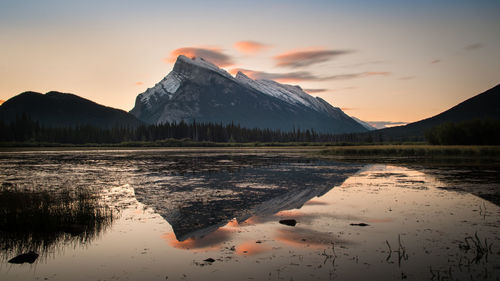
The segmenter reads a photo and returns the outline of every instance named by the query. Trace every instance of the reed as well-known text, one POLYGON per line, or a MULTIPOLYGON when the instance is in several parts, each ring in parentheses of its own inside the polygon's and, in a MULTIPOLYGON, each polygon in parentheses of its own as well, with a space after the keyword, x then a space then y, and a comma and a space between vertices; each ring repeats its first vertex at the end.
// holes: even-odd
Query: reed
POLYGON ((57 191, 39 190, 32 188, 20 188, 16 186, 7 186, 3 185, 0 189, 0 236, 1 258, 5 259, 21 253, 33 251, 43 255, 54 251, 64 244, 87 244, 112 224, 113 218, 113 211, 99 203, 98 197, 94 191, 82 188, 66 188, 57 191))

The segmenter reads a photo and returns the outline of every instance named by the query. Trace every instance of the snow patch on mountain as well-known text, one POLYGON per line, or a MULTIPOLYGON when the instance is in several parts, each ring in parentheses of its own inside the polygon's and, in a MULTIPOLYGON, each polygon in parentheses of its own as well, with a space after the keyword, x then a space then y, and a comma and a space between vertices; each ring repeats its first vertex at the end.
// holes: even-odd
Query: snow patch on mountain
POLYGON ((148 106, 151 106, 151 98, 159 99, 166 95, 170 100, 174 94, 180 86, 184 78, 182 75, 174 71, 172 71, 153 87, 148 89, 141 95, 140 100, 148 106))
POLYGON ((197 66, 203 68, 211 70, 216 72, 234 81, 234 77, 225 70, 206 60, 200 57, 197 57, 189 58, 183 55, 180 55, 177 60, 197 66))
POLYGON ((241 72, 237 72, 236 78, 239 82, 247 85, 258 91, 269 95, 277 98, 291 104, 297 104, 306 106, 319 111, 325 111, 327 110, 326 106, 315 98, 308 94, 304 92, 300 86, 289 85, 285 84, 281 84, 275 81, 262 79, 263 80, 254 80, 250 78, 241 72))

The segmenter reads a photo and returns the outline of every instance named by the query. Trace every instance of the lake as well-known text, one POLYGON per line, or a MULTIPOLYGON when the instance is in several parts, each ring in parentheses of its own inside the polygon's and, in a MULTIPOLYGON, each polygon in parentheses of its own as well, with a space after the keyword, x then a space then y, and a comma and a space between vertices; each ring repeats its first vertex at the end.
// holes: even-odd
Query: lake
POLYGON ((500 208, 497 194, 500 187, 500 168, 492 164, 460 164, 382 163, 376 159, 360 161, 318 158, 298 151, 255 149, 155 149, 151 150, 109 150, 0 152, 0 211, 0 280, 451 280, 500 280, 500 208))

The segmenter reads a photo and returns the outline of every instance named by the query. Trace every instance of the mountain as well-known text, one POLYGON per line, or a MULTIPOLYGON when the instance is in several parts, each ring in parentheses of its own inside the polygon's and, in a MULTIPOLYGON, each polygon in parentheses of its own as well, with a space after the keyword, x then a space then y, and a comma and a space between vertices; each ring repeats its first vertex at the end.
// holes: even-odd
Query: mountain
POLYGON ((376 128, 370 124, 357 118, 353 116, 350 116, 351 118, 360 124, 366 129, 370 131, 376 130, 378 128, 376 128))
POLYGON ((384 129, 375 131, 377 134, 381 134, 393 138, 404 138, 413 137, 422 138, 427 130, 444 123, 449 122, 457 122, 478 119, 489 119, 500 120, 500 84, 488 90, 469 99, 435 116, 416 122, 401 126, 384 129))
POLYGON ((72 94, 63 93, 52 91, 45 94, 34 92, 25 92, 13 97, 5 102, 0 106, 0 118, 5 122, 11 122, 15 120, 17 116, 21 116, 24 114, 46 126, 53 127, 64 127, 80 125, 90 125, 102 128, 109 128, 117 126, 129 126, 133 127, 144 124, 132 115, 122 110, 116 109, 109 107, 103 106, 91 101, 72 94))
POLYGON ((348 116, 338 108, 332 106, 321 98, 315 98, 307 94, 298 86, 285 85, 269 80, 254 80, 239 72, 235 78, 224 70, 201 58, 195 58, 191 59, 181 55, 177 59, 173 69, 167 76, 153 87, 148 89, 143 93, 137 96, 135 106, 130 112, 142 121, 151 124, 157 124, 168 122, 191 121, 239 124, 244 127, 290 130, 299 128, 303 130, 312 128, 318 132, 338 133, 361 132, 367 131, 364 127, 348 116))

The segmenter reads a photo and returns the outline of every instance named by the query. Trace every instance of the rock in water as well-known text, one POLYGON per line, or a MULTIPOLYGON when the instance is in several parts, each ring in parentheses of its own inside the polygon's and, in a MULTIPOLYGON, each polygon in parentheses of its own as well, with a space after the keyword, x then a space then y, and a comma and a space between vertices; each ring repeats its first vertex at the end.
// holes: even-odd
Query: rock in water
POLYGON ((279 223, 282 224, 290 226, 295 226, 297 222, 296 221, 295 219, 286 219, 284 220, 280 220, 279 223))
POLYGON ((31 252, 21 254, 13 258, 8 261, 10 263, 19 264, 28 263, 33 264, 39 256, 40 255, 32 251, 29 251, 31 252))
POLYGON ((354 226, 360 226, 364 227, 365 226, 369 226, 369 224, 363 223, 352 223, 349 225, 354 226))

